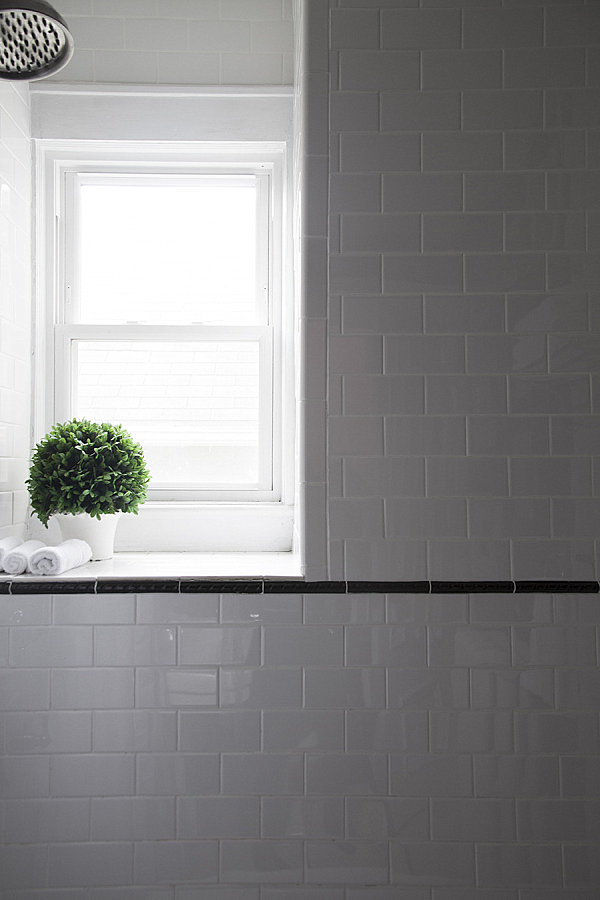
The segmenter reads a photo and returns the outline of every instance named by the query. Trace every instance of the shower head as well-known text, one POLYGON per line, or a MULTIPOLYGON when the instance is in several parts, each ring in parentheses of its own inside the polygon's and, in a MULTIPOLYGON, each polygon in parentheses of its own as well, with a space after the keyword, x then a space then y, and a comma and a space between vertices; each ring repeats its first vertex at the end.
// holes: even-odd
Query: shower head
POLYGON ((46 0, 0 0, 0 79, 17 80, 37 80, 53 74, 61 69, 69 62, 74 50, 73 38, 65 21, 46 0))

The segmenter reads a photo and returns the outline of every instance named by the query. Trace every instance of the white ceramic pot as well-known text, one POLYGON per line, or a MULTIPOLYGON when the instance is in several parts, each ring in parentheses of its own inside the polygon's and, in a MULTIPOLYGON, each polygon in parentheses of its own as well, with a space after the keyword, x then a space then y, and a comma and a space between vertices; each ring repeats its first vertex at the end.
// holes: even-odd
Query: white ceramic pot
POLYGON ((84 540, 90 545, 92 552, 92 560, 103 560, 112 558, 114 554, 114 543, 116 529, 122 513, 103 515, 99 519, 91 517, 88 513, 72 514, 55 514, 54 517, 58 524, 62 539, 66 540, 74 538, 84 540))

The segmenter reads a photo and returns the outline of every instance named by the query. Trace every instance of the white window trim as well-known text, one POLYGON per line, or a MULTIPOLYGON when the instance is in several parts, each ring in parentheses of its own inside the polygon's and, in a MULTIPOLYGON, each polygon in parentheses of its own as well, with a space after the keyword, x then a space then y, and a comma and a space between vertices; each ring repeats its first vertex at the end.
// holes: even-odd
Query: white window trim
MULTIPOLYGON (((294 462, 295 407, 293 366, 288 363, 296 355, 293 302, 284 304, 283 340, 273 359, 273 384, 288 400, 282 403, 281 439, 282 455, 290 464, 281 467, 280 500, 255 502, 148 502, 142 506, 138 517, 124 516, 117 535, 117 550, 164 551, 201 551, 288 552, 292 550, 296 472, 294 462)), ((36 184, 38 207, 36 226, 37 249, 35 367, 38 388, 34 396, 33 441, 37 442, 52 423, 48 400, 40 397, 39 384, 52 376, 53 317, 48 315, 48 290, 57 299, 57 274, 52 263, 55 254, 56 228, 45 235, 44 222, 57 199, 55 177, 61 165, 85 153, 91 161, 124 149, 124 142, 105 141, 41 139, 35 138, 37 165, 36 184)), ((196 142, 132 141, 128 152, 133 157, 140 154, 140 148, 157 159, 163 151, 177 155, 183 168, 199 155, 219 153, 223 159, 241 157, 251 162, 269 159, 281 167, 282 182, 289 188, 290 135, 287 120, 281 130, 282 140, 256 143, 242 147, 237 142, 196 142)), ((288 202, 283 209, 281 258, 291 260, 291 210, 288 202)), ((292 277, 284 270, 275 272, 290 297, 293 290, 292 277)), ((71 96, 63 88, 55 93, 62 98, 71 96)), ((97 100, 92 92, 84 91, 85 96, 97 100)), ((245 107, 243 94, 236 99, 245 107)), ((161 103, 166 99, 160 92, 161 103)))

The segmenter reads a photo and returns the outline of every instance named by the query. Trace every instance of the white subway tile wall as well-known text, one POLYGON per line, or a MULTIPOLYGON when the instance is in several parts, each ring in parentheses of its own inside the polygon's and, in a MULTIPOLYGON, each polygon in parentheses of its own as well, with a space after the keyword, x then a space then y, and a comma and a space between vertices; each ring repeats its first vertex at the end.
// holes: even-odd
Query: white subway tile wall
POLYGON ((75 41, 76 52, 66 68, 50 79, 56 82, 82 82, 156 84, 287 85, 293 82, 293 37, 292 4, 287 0, 64 0, 56 7, 67 20, 75 41))
POLYGON ((0 607, 9 646, 17 651, 4 666, 1 699, 0 809, 2 818, 0 899, 155 900, 399 900, 591 898, 598 886, 591 849, 597 847, 600 803, 597 696, 600 611, 596 595, 559 594, 381 595, 189 595, 1 596, 0 607), (160 610, 161 624, 147 624, 148 610, 160 610), (83 665, 73 646, 93 648, 83 665), (145 683, 167 684, 165 690, 143 690, 145 683), (39 648, 39 656, 22 656, 22 648, 39 648), (52 640, 40 644, 44 628, 52 640))
POLYGON ((29 100, 27 88, 4 81, 0 89, 0 401, 0 538, 10 534, 23 534, 26 521, 26 495, 24 482, 27 476, 29 454, 30 386, 31 272, 31 159, 29 113, 29 100))

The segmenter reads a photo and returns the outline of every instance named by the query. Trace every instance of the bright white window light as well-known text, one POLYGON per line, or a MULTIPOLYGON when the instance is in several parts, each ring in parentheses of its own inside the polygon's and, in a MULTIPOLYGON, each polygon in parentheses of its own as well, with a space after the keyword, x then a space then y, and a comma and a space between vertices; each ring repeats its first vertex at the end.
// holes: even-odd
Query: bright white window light
POLYGON ((79 306, 78 319, 83 322, 112 323, 124 322, 229 324, 236 325, 258 322, 257 296, 263 286, 257 286, 257 179, 253 177, 154 177, 151 185, 145 176, 113 177, 110 181, 105 178, 83 178, 78 191, 78 236, 80 252, 76 296, 79 306))

